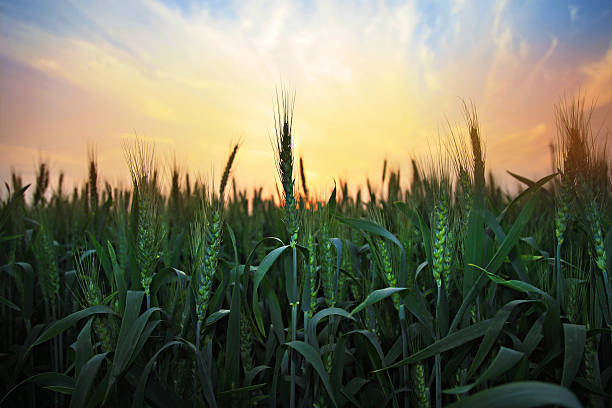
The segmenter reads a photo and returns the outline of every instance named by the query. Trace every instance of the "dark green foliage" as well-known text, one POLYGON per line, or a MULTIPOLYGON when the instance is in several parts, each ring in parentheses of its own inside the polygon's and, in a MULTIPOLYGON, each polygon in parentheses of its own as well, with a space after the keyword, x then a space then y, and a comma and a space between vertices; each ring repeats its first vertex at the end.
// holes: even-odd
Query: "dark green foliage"
POLYGON ((59 188, 48 194, 48 166, 40 164, 32 202, 25 202, 22 178, 13 174, 12 187, 0 208, 0 322, 0 392, 1 406, 176 406, 277 406, 362 407, 435 406, 610 406, 612 399, 612 292, 608 276, 612 248, 610 175, 602 176, 605 160, 595 151, 578 147, 580 114, 566 115, 564 160, 559 160, 561 173, 533 181, 515 174, 525 188, 513 197, 503 193, 492 177, 486 179, 483 146, 474 110, 467 113, 468 129, 449 151, 461 155, 450 175, 442 166, 429 173, 413 162, 411 188, 402 191, 399 172, 383 164, 382 188, 369 184, 370 201, 351 194, 345 181, 326 203, 309 198, 302 165, 303 200, 297 200, 293 175, 292 126, 293 99, 284 94, 277 113, 277 158, 283 202, 280 208, 259 189, 226 193, 237 146, 231 152, 218 190, 191 180, 175 166, 167 196, 157 181, 155 162, 144 144, 128 152, 134 187, 127 191, 107 185, 102 192, 96 161, 90 159, 89 180, 69 197, 59 188))

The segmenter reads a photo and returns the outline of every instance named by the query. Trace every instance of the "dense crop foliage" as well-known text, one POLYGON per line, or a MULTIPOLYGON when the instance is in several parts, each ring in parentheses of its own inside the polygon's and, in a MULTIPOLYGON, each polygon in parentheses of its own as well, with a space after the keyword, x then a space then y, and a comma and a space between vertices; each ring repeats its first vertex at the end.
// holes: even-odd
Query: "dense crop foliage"
POLYGON ((256 188, 250 199, 231 182, 231 168, 240 146, 233 147, 217 188, 190 179, 173 167, 169 192, 163 195, 153 147, 141 141, 124 146, 133 186, 128 191, 101 184, 94 152, 89 153, 89 181, 69 195, 62 191, 62 174, 56 190, 48 193, 49 169, 41 163, 31 201, 26 204, 21 178, 15 174, 0 213, 0 309, 2 325, 0 340, 0 406, 141 407, 241 406, 398 407, 585 406, 606 407, 612 403, 612 286, 609 280, 612 259, 611 178, 606 157, 593 141, 588 115, 581 100, 564 102, 557 110, 559 140, 555 173, 535 182, 515 174, 524 188, 515 196, 506 195, 485 172, 485 156, 475 111, 466 108, 465 132, 456 131, 443 142, 445 157, 428 166, 414 163, 410 188, 402 189, 399 172, 383 167, 380 192, 368 183, 367 200, 359 192, 350 196, 345 182, 322 203, 309 198, 303 161, 293 166, 293 99, 286 94, 277 102, 275 150, 278 170, 280 207, 256 188))

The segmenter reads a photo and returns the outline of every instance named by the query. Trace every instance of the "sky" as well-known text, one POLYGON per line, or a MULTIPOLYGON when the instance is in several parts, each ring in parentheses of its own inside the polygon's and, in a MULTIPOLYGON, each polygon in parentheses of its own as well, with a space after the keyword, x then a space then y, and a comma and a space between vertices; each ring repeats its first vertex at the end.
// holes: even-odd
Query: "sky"
POLYGON ((549 145, 555 138, 554 106, 564 97, 581 95, 594 104, 593 127, 604 141, 612 137, 612 4, 608 1, 521 0, 371 1, 284 1, 94 0, 88 1, 0 0, 0 181, 9 180, 12 168, 33 183, 36 164, 42 160, 50 162, 52 187, 61 169, 69 185, 82 183, 87 173, 87 148, 95 147, 102 179, 127 185, 128 173, 122 145, 137 136, 155 143, 159 168, 167 181, 173 160, 192 175, 217 185, 232 143, 242 142, 233 173, 239 188, 262 186, 271 194, 277 179, 271 138, 274 132, 274 100, 279 86, 295 91, 295 155, 303 157, 309 189, 325 197, 337 180, 344 179, 354 186, 364 186, 367 178, 379 181, 384 158, 392 169, 401 169, 403 184, 409 184, 412 157, 427 162, 451 127, 460 132, 464 124, 461 99, 475 103, 486 148, 487 166, 508 189, 515 185, 506 170, 536 179, 551 172, 549 145))

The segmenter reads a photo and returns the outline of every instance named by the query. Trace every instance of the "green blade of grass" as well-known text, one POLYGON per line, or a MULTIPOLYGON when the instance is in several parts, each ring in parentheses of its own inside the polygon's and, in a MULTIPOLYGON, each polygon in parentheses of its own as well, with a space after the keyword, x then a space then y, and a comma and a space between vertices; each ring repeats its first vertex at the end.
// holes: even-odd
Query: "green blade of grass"
POLYGON ((422 360, 452 349, 483 336, 486 334, 486 329, 491 323, 491 319, 478 322, 477 323, 448 335, 407 358, 384 368, 376 371, 380 371, 402 366, 408 364, 412 364, 422 360))
POLYGON ((555 173, 549 175, 542 178, 532 185, 527 189, 523 191, 514 198, 502 211, 497 217, 497 221, 500 223, 511 207, 512 207, 524 197, 530 194, 539 189, 549 181, 559 174, 555 173))
POLYGON ((88 398, 90 395, 91 388, 98 373, 100 367, 104 359, 108 353, 101 353, 103 354, 98 354, 90 358, 84 365, 76 381, 75 388, 70 403, 70 408, 76 408, 85 407, 88 403, 88 398))
POLYGON ((374 366, 381 366, 384 362, 384 354, 380 343, 377 338, 376 334, 368 330, 352 330, 344 335, 358 334, 364 337, 376 352, 378 360, 374 366))
POLYGON ((253 276, 253 292, 252 307, 257 327, 262 335, 265 335, 265 330, 263 324, 263 320, 259 306, 258 289, 261 282, 265 275, 275 262, 286 249, 290 248, 289 244, 277 248, 268 253, 261 262, 253 276))
POLYGON ((252 383, 257 375, 262 372, 271 368, 270 366, 265 365, 262 365, 255 367, 245 376, 245 379, 243 385, 244 387, 252 385, 252 383))
POLYGON ((338 216, 339 221, 359 230, 362 230, 383 237, 396 244, 399 248, 403 249, 401 242, 391 233, 374 222, 369 220, 361 219, 348 218, 338 216))
POLYGON ((481 191, 477 189, 475 192, 471 209, 468 217, 466 235, 464 239, 464 261, 466 266, 464 270, 462 293, 465 299, 470 291, 476 285, 475 283, 477 274, 473 267, 468 266, 471 264, 482 265, 484 258, 484 199, 481 191))
POLYGON ((406 288, 399 288, 387 288, 375 290, 368 295, 365 300, 349 313, 351 317, 362 310, 376 303, 381 301, 386 298, 391 296, 396 293, 405 293, 410 290, 406 288))
POLYGON ((4 305, 15 311, 20 312, 21 310, 18 306, 6 298, 2 296, 0 296, 0 304, 4 305))
POLYGON ((146 323, 146 325, 141 334, 138 340, 136 347, 133 351, 131 361, 134 361, 140 354, 148 340, 161 322, 161 320, 154 320, 146 323))
POLYGON ((415 290, 408 293, 408 295, 404 297, 404 305, 408 311, 414 315, 419 321, 424 329, 425 329, 424 338, 433 342, 435 338, 434 319, 430 312, 426 303, 425 297, 421 295, 415 290))
POLYGON ((539 294, 546 298, 547 300, 554 301, 549 294, 534 286, 526 282, 521 281, 517 280, 506 280, 494 274, 483 268, 479 267, 475 265, 472 265, 485 273, 488 278, 493 282, 510 288, 517 291, 521 292, 526 293, 534 292, 539 294))
POLYGON ((538 317, 526 335, 522 343, 523 347, 522 351, 525 353, 525 357, 528 358, 533 352, 544 337, 543 332, 543 324, 546 318, 546 312, 538 317))
POLYGON ((138 356, 144 345, 160 321, 147 322, 151 315, 155 312, 161 311, 161 308, 153 307, 146 311, 135 320, 124 341, 117 343, 113 360, 111 381, 122 373, 126 369, 136 356, 138 356))
POLYGON ((426 223, 421 215, 417 210, 410 207, 407 203, 401 202, 397 202, 393 204, 408 216, 411 218, 414 224, 418 226, 421 233, 421 237, 422 239, 428 265, 432 265, 431 242, 431 232, 429 227, 426 223))
POLYGON ((518 241, 522 232, 527 224, 535 207, 537 195, 533 195, 527 204, 522 210, 503 241, 487 265, 486 269, 491 273, 496 273, 499 268, 518 241))
POLYGON ((134 397, 132 403, 132 408, 139 408, 143 406, 144 402, 144 397, 146 385, 151 371, 155 362, 156 362, 159 355, 165 350, 173 346, 183 344, 179 341, 171 341, 162 346, 150 359, 144 369, 139 380, 138 384, 134 393, 134 397))
POLYGON ((240 333, 241 305, 241 293, 239 280, 235 279, 234 286, 232 293, 229 318, 226 335, 226 345, 225 349, 226 353, 225 369, 224 372, 226 389, 236 388, 239 384, 240 347, 241 338, 240 333))
POLYGON ((225 309, 221 309, 213 313, 206 318, 204 327, 207 327, 214 324, 218 321, 224 317, 229 315, 230 311, 230 310, 225 309))
POLYGON ((342 308, 333 307, 321 310, 315 314, 309 322, 308 327, 308 337, 312 343, 313 347, 318 348, 318 345, 316 333, 316 327, 323 318, 335 315, 354 320, 350 314, 342 308))
POLYGON ((283 318, 280 307, 280 303, 278 298, 272 287, 268 281, 264 280, 263 284, 263 288, 266 301, 269 309, 270 317, 270 321, 272 322, 273 330, 277 338, 278 343, 281 344, 285 342, 284 325, 283 318))
POLYGON ((517 306, 535 302, 535 300, 515 300, 509 302, 500 309, 490 321, 485 333, 483 340, 478 349, 466 376, 467 379, 471 378, 479 367, 484 362, 487 355, 498 337, 511 314, 517 306))
MULTIPOLYGON (((485 214, 485 220, 489 228, 494 232, 496 240, 500 245, 505 241, 506 235, 502 228, 497 221, 495 217, 491 212, 487 210, 485 214)), ((526 271, 522 261, 521 257, 517 255, 516 245, 510 251, 508 255, 511 263, 519 278, 524 281, 528 281, 526 271)))
POLYGON ((152 307, 139 316, 139 314, 144 296, 144 291, 128 291, 126 298, 126 306, 121 325, 113 359, 110 379, 108 384, 107 393, 108 393, 119 375, 127 368, 134 355, 134 351, 141 348, 144 343, 139 343, 143 332, 152 313, 162 310, 157 307, 152 307))
POLYGON ((90 318, 82 329, 77 337, 75 345, 75 378, 78 378, 81 369, 86 362, 92 357, 93 353, 93 347, 91 343, 91 329, 92 323, 94 318, 90 318))
POLYGON ((326 371, 320 356, 318 352, 310 345, 301 341, 293 341, 284 344, 298 351, 303 356, 310 365, 312 365, 319 376, 330 398, 335 406, 338 406, 333 391, 327 371, 326 371))
POLYGON ((488 389, 467 397, 453 404, 449 405, 449 408, 488 408, 492 407, 501 408, 514 408, 518 407, 525 408, 544 406, 558 405, 567 408, 581 408, 582 406, 576 397, 570 390, 555 384, 532 381, 505 384, 488 389))
POLYGON ((524 354, 521 352, 501 346, 500 350, 489 366, 475 382, 471 384, 452 388, 444 391, 444 393, 451 394, 462 394, 467 392, 487 381, 492 381, 508 371, 520 361, 524 354))
POLYGON ((17 389, 21 386, 29 382, 35 383, 43 387, 59 392, 70 395, 74 391, 75 385, 75 379, 63 373, 51 372, 44 372, 29 377, 12 387, 0 400, 0 405, 17 389))
POLYGON ((102 266, 103 271, 106 277, 108 282, 114 283, 113 272, 108 254, 92 233, 88 232, 89 237, 95 249, 95 251, 102 266))
POLYGON ((334 274, 333 283, 334 298, 337 299, 338 297, 338 286, 340 275, 340 269, 342 256, 343 246, 342 240, 338 238, 329 238, 330 242, 333 244, 336 249, 336 270, 334 274))
POLYGON ((34 343, 30 346, 28 350, 47 341, 63 332, 71 327, 79 321, 87 317, 97 314, 104 314, 117 315, 113 310, 106 306, 101 305, 97 305, 71 314, 68 316, 54 323, 39 336, 34 343))
POLYGON ((123 312, 124 307, 127 294, 127 284, 128 284, 124 275, 124 268, 121 268, 118 264, 116 255, 112 245, 108 240, 107 245, 109 257, 112 265, 113 275, 115 287, 117 288, 119 299, 120 312, 123 312))
POLYGON ((570 387, 576 375, 581 364, 582 363, 586 340, 586 327, 583 325, 579 325, 564 323, 563 325, 564 337, 564 344, 565 350, 564 354, 563 371, 561 385, 565 387, 570 387))
POLYGON ((335 398, 337 399, 340 397, 342 385, 342 379, 344 371, 345 364, 344 364, 347 342, 347 337, 340 337, 337 341, 333 350, 332 365, 330 380, 331 386, 334 393, 335 398))
POLYGON ((390 232, 374 222, 369 220, 350 218, 338 216, 339 221, 359 230, 371 233, 389 240, 399 247, 401 254, 401 263, 398 275, 398 284, 404 286, 407 284, 407 269, 405 249, 397 237, 390 232))

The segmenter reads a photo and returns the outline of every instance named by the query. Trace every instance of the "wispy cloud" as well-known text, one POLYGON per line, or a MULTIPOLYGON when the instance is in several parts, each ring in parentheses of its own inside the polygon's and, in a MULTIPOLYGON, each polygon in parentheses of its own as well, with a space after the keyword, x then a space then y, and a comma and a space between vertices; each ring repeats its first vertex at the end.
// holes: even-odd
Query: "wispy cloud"
POLYGON ((604 56, 597 60, 591 63, 585 64, 582 68, 583 73, 586 75, 586 79, 584 87, 586 95, 592 99, 596 99, 597 106, 606 106, 612 104, 612 40, 610 46, 604 56))
POLYGON ((568 7, 569 14, 570 18, 570 21, 573 23, 577 21, 578 17, 579 7, 576 5, 570 4, 568 7))

